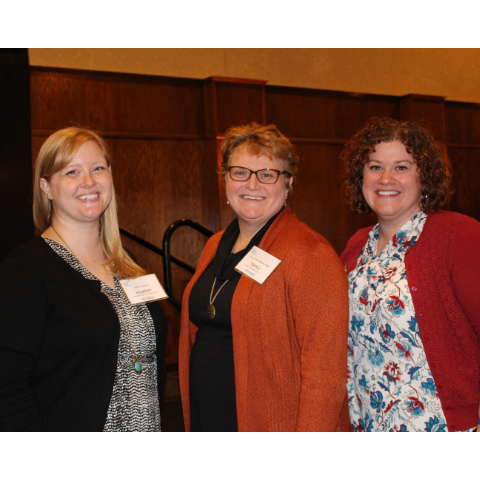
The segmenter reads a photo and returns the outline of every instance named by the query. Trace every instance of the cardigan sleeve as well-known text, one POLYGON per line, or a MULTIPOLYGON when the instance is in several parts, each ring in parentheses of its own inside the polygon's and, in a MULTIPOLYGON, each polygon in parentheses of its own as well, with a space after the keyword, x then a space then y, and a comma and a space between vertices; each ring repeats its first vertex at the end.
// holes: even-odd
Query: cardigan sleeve
POLYGON ((31 379, 40 353, 48 312, 48 303, 40 277, 35 272, 33 266, 25 259, 11 255, 0 264, 0 304, 2 308, 0 319, 0 374, 0 430, 7 431, 16 431, 20 430, 37 431, 41 429, 42 421, 35 396, 31 386, 31 379))
POLYGON ((321 243, 304 258, 300 270, 300 276, 289 287, 289 299, 293 313, 297 338, 301 351, 301 384, 299 408, 296 427, 296 431, 336 431, 347 396, 346 386, 347 372, 348 299, 348 281, 340 261, 331 246, 325 243, 321 243))
POLYGON ((470 322, 477 336, 478 341, 480 344, 480 310, 477 303, 480 296, 480 284, 479 280, 480 266, 480 223, 472 218, 467 217, 458 225, 453 254, 452 281, 455 295, 470 322))

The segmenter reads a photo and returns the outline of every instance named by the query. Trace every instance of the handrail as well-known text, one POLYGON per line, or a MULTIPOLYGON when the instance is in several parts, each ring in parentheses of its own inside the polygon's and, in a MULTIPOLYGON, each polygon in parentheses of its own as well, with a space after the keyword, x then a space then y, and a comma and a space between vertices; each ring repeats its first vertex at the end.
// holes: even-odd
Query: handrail
MULTIPOLYGON (((182 219, 171 224, 165 231, 162 244, 163 244, 164 260, 163 264, 164 268, 164 277, 165 289, 169 297, 170 302, 179 310, 181 310, 181 303, 176 298, 173 293, 171 274, 171 268, 170 259, 174 262, 174 257, 170 255, 170 241, 173 234, 179 227, 188 226, 210 238, 214 233, 201 224, 189 219, 182 219)), ((195 268, 187 266, 190 268, 186 269, 194 274, 195 268)))
MULTIPOLYGON (((122 234, 131 239, 137 243, 158 254, 164 257, 164 251, 160 248, 153 244, 137 236, 131 232, 121 227, 119 227, 121 234, 122 234)), ((172 262, 178 265, 191 273, 195 273, 195 269, 181 260, 171 255, 172 262)))
POLYGON ((182 226, 188 226, 210 238, 214 233, 202 225, 192 220, 187 219, 183 219, 175 222, 168 227, 164 233, 163 242, 164 249, 162 249, 151 243, 139 237, 128 230, 120 227, 120 233, 146 248, 163 257, 164 277, 165 290, 168 295, 170 303, 181 311, 181 303, 176 298, 173 293, 173 289, 171 275, 171 262, 194 274, 196 269, 181 260, 170 254, 170 239, 175 230, 182 226))

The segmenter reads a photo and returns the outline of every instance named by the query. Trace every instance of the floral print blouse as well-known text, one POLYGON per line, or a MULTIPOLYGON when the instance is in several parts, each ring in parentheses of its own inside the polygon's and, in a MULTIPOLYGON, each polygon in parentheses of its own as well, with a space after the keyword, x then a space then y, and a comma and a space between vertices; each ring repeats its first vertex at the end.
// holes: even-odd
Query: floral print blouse
POLYGON ((379 256, 376 256, 379 231, 378 223, 371 231, 368 240, 358 259, 356 267, 349 275, 350 319, 348 347, 348 387, 350 417, 355 431, 448 431, 445 418, 435 384, 425 355, 407 279, 404 260, 406 252, 416 243, 421 234, 427 215, 422 210, 405 224, 389 242, 379 256))

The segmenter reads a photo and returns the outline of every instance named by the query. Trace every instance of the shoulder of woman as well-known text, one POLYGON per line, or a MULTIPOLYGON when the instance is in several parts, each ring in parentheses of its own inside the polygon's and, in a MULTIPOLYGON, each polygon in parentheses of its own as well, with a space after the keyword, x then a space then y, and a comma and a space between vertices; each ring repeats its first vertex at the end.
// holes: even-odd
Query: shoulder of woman
POLYGON ((37 236, 30 240, 29 240, 16 248, 5 257, 1 264, 9 263, 26 263, 28 264, 33 263, 39 263, 40 259, 44 256, 46 251, 45 247, 49 247, 48 246, 41 236, 37 236))
POLYGON ((216 248, 218 245, 222 236, 225 231, 226 230, 223 230, 218 232, 213 235, 208 239, 206 244, 204 250, 207 250, 207 248, 216 248))
POLYGON ((217 248, 221 238, 224 232, 224 230, 221 231, 216 233, 208 239, 203 249, 198 262, 200 264, 205 257, 209 257, 213 255, 217 248))
POLYGON ((292 248, 294 248, 297 254, 304 252, 311 255, 316 250, 330 250, 334 253, 333 248, 328 240, 319 233, 315 231, 306 224, 295 218, 281 233, 276 241, 292 248))
POLYGON ((454 229, 458 232, 460 230, 467 232, 478 233, 480 230, 480 222, 472 217, 456 212, 440 210, 436 212, 428 214, 425 226, 429 228, 429 230, 439 228, 443 231, 446 225, 447 225, 454 229))
POLYGON ((45 292, 42 286, 43 278, 49 278, 49 266, 48 253, 43 249, 42 242, 49 249, 48 245, 39 237, 35 238, 21 245, 4 258, 0 265, 0 296, 2 305, 13 302, 15 300, 22 301, 27 298, 32 301, 27 302, 40 308, 39 304, 36 304, 45 292), (20 292, 20 299, 15 295, 20 292), (31 299, 35 297, 35 301, 31 299))
POLYGON ((374 226, 370 226, 358 230, 348 241, 344 252, 343 253, 347 252, 348 250, 353 248, 357 248, 360 243, 364 244, 368 238, 369 234, 373 227, 374 226))
MULTIPOLYGON (((282 269, 287 283, 294 291, 298 291, 314 289, 328 285, 334 289, 338 287, 338 291, 347 291, 346 276, 338 255, 326 238, 303 223, 295 227, 295 232, 290 232, 278 247, 278 251, 284 254, 281 258, 284 264, 282 269)), ((277 251, 272 251, 274 256, 277 251)))
POLYGON ((334 268, 341 266, 338 255, 328 240, 319 233, 315 231, 303 222, 297 221, 295 224, 288 226, 292 228, 286 229, 284 235, 279 235, 277 246, 280 250, 288 252, 287 258, 289 264, 292 263, 300 265, 307 265, 312 264, 321 265, 321 269, 330 266, 334 268))
POLYGON ((358 250, 362 248, 365 244, 368 238, 368 236, 373 227, 371 226, 359 230, 349 239, 346 246, 344 250, 340 256, 340 259, 343 265, 347 264, 351 258, 352 255, 356 255, 358 250))

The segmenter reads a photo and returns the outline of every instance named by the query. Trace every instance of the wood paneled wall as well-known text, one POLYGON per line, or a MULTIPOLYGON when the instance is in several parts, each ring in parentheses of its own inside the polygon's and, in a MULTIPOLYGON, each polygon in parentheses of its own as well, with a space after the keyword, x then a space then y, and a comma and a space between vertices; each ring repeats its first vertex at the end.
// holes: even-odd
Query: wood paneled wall
POLYGON ((445 102, 445 111, 446 138, 449 156, 452 162, 454 174, 453 183, 455 190, 450 206, 452 210, 461 212, 480 220, 480 200, 478 190, 480 183, 480 104, 472 104, 460 102, 445 102))
MULTIPOLYGON (((115 184, 120 204, 120 225, 159 247, 167 225, 181 218, 191 218, 216 231, 227 226, 234 215, 226 203, 223 181, 215 172, 221 164, 220 145, 225 130, 231 126, 250 122, 273 123, 296 145, 300 160, 298 179, 291 201, 292 210, 310 226, 325 236, 340 254, 349 238, 358 228, 376 223, 374 216, 353 215, 341 195, 339 154, 347 139, 371 117, 391 116, 398 119, 424 121, 447 148, 455 169, 457 192, 452 203, 452 209, 480 219, 480 202, 476 201, 476 185, 480 183, 480 109, 478 105, 446 101, 442 98, 413 95, 402 97, 356 94, 308 89, 268 86, 267 82, 214 77, 202 81, 152 76, 32 67, 31 72, 32 133, 33 156, 35 158, 42 143, 53 131, 71 125, 87 126, 100 132, 107 140, 111 148, 115 184)), ((172 253, 192 265, 196 264, 205 242, 202 236, 189 229, 181 229, 173 235, 172 253)), ((168 302, 161 304, 169 320, 170 332, 166 363, 177 363, 179 315, 168 302)), ((143 266, 163 279, 162 259, 125 239, 125 245, 133 251, 143 266)), ((190 275, 173 265, 174 293, 180 299, 190 275)))

